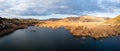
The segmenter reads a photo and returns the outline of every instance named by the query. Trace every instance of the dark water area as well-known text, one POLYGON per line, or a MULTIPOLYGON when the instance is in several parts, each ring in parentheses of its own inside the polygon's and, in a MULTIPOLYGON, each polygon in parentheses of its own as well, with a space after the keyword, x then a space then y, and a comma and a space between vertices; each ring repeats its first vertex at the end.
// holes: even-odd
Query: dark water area
POLYGON ((23 29, 16 30, 16 31, 6 36, 0 38, 0 51, 120 51, 120 36, 115 37, 111 37, 102 39, 96 40, 90 37, 88 37, 85 39, 81 37, 76 37, 72 36, 70 32, 62 27, 57 29, 46 28, 31 26, 30 27, 23 29))

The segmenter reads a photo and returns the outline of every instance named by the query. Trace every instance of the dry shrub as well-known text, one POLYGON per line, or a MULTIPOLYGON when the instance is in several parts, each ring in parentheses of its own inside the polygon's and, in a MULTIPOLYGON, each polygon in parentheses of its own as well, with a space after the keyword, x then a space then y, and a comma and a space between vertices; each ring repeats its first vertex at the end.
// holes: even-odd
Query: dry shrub
POLYGON ((61 22, 57 21, 59 22, 47 22, 43 24, 40 24, 40 26, 52 28, 58 28, 62 26, 64 26, 66 30, 67 29, 73 34, 71 35, 78 36, 90 36, 97 39, 99 38, 113 36, 114 35, 115 36, 120 34, 120 30, 119 32, 120 28, 120 25, 109 25, 105 24, 104 26, 104 24, 100 24, 88 23, 90 22, 86 23, 82 23, 78 24, 77 22, 61 22))

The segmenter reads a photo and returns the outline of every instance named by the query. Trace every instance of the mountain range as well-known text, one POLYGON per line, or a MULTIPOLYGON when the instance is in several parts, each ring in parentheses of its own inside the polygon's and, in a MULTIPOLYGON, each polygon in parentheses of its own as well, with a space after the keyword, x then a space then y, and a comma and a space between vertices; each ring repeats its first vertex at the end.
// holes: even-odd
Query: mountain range
POLYGON ((107 20, 108 20, 112 19, 107 17, 102 17, 90 16, 80 16, 76 17, 72 17, 60 18, 62 19, 58 18, 60 19, 56 18, 52 18, 45 20, 48 21, 58 21, 71 22, 79 22, 77 21, 82 22, 103 22, 107 20))

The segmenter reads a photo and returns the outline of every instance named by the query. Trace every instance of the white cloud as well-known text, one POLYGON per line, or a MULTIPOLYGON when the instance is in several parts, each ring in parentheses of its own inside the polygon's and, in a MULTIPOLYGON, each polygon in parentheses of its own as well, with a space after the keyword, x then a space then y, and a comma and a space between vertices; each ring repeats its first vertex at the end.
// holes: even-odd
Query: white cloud
MULTIPOLYGON (((47 9, 51 9, 59 6, 56 6, 54 3, 59 3, 59 2, 63 2, 64 0, 19 0, 19 1, 18 0, 0 0, 0 11, 1 11, 1 13, 8 13, 9 14, 9 13, 17 14, 17 15, 20 15, 22 13, 30 10, 29 9, 33 9, 34 12, 39 13, 40 12, 40 13, 43 13, 43 11, 47 10, 47 9), (2 6, 4 10, 2 10, 2 6), (7 5, 7 4, 9 4, 7 5), (9 5, 9 6, 8 6, 9 5)), ((63 8, 63 6, 61 8, 63 8)), ((64 6, 65 9, 65 6, 64 6)))
POLYGON ((107 2, 116 3, 120 3, 120 0, 99 0, 102 2, 106 1, 107 2))
POLYGON ((91 1, 85 0, 76 0, 78 1, 74 0, 75 1, 71 0, 0 0, 0 16, 21 16, 25 15, 29 16, 31 15, 35 15, 39 16, 38 15, 42 16, 53 15, 57 17, 57 16, 59 17, 61 15, 83 15, 81 14, 91 15, 95 15, 108 17, 108 16, 112 17, 118 15, 119 15, 120 11, 120 6, 119 8, 120 0, 89 0, 91 1), (57 14, 61 14, 59 15, 57 14), (69 2, 70 1, 72 2, 69 2))
POLYGON ((101 17, 111 17, 112 18, 117 16, 120 15, 120 12, 111 12, 113 13, 109 12, 90 12, 92 13, 87 13, 87 15, 89 15, 101 17))

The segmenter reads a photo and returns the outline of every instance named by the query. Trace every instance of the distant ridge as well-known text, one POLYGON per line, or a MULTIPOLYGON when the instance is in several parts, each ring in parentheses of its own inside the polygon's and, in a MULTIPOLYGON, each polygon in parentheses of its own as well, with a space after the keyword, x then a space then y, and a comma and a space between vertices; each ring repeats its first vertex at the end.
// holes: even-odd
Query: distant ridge
POLYGON ((78 17, 68 17, 61 20, 62 21, 66 21, 67 22, 71 21, 75 21, 88 22, 102 22, 111 18, 102 17, 90 16, 80 16, 78 17))
POLYGON ((107 23, 119 24, 120 24, 120 15, 116 17, 107 21, 107 23))
POLYGON ((90 16, 81 16, 80 19, 80 21, 85 22, 101 22, 105 20, 106 19, 102 17, 90 16))

